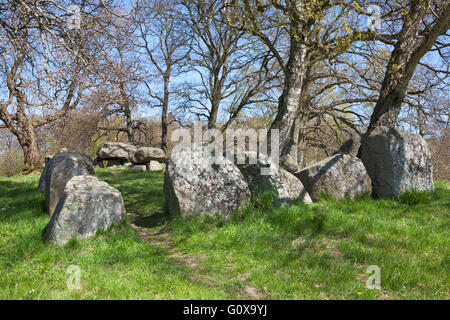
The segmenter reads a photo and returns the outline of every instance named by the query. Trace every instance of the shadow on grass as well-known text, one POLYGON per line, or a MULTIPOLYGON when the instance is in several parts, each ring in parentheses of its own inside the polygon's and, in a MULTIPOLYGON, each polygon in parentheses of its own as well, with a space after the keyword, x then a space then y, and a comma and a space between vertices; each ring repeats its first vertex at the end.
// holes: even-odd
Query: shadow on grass
POLYGON ((136 225, 140 227, 147 228, 151 228, 164 225, 165 223, 169 218, 169 216, 164 212, 156 212, 151 215, 143 217, 139 216, 133 219, 132 222, 136 225))
POLYGON ((44 195, 37 190, 37 181, 29 179, 23 181, 0 181, 0 220, 7 221, 14 217, 15 218, 26 218, 26 216, 17 214, 19 212, 25 211, 32 214, 32 216, 46 216, 45 199, 44 195))
POLYGON ((99 169, 97 172, 98 177, 115 187, 122 193, 126 210, 130 216, 131 222, 140 227, 147 228, 151 228, 163 225, 168 218, 164 205, 163 182, 163 172, 137 172, 127 169, 109 170, 99 169))

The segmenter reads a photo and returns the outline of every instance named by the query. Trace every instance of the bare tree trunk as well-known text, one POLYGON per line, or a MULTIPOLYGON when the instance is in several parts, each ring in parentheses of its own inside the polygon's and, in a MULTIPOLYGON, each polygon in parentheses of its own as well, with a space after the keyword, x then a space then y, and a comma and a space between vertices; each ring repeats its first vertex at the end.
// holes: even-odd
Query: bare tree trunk
POLYGON ((24 126, 17 127, 11 130, 16 136, 22 148, 24 155, 24 166, 23 171, 31 171, 39 167, 40 165, 39 151, 36 133, 31 121, 27 120, 23 123, 24 126))
POLYGON ((24 171, 31 171, 39 167, 40 166, 39 151, 36 136, 35 138, 34 132, 33 134, 24 139, 26 140, 21 142, 22 147, 24 154, 24 171))
POLYGON ((304 167, 305 149, 305 145, 306 129, 307 119, 305 115, 301 115, 298 120, 297 125, 299 127, 298 132, 297 139, 297 159, 296 159, 299 170, 300 170, 304 167))
POLYGON ((134 133, 133 122, 131 117, 131 113, 128 107, 125 112, 126 121, 127 131, 127 136, 130 144, 135 144, 134 133))
MULTIPOLYGON (((165 75, 164 78, 164 92, 162 108, 161 123, 162 134, 161 137, 161 149, 162 149, 166 152, 167 152, 168 146, 167 140, 168 128, 168 118, 167 116, 169 100, 169 76, 165 75)), ((168 74, 170 74, 170 70, 169 69, 168 74)))
POLYGON ((130 100, 126 93, 124 82, 121 82, 120 85, 121 103, 121 107, 124 113, 126 124, 126 130, 129 143, 134 145, 135 141, 134 134, 134 130, 132 117, 130 104, 130 100))
POLYGON ((400 112, 401 106, 406 94, 408 84, 415 71, 417 65, 426 52, 430 50, 438 36, 445 33, 450 25, 450 4, 447 4, 438 15, 439 18, 426 34, 419 35, 422 31, 423 20, 428 12, 427 7, 420 1, 412 1, 409 13, 406 16, 396 44, 390 58, 380 92, 379 98, 372 114, 370 123, 368 129, 368 133, 378 126, 385 126, 392 127, 396 124, 397 118, 400 112))
POLYGON ((280 145, 280 157, 289 154, 295 159, 297 158, 296 142, 298 134, 298 131, 295 127, 295 122, 298 116, 298 110, 302 93, 303 84, 305 77, 306 47, 296 39, 292 37, 288 64, 286 65, 284 87, 283 92, 279 99, 279 102, 277 115, 270 129, 279 129, 280 145))
POLYGON ((212 101, 211 104, 211 111, 208 120, 208 127, 209 129, 216 128, 216 124, 218 116, 218 112, 220 103, 216 101, 212 101))
POLYGON ((311 98, 311 94, 313 89, 314 83, 310 77, 312 69, 312 66, 309 66, 306 71, 300 100, 298 114, 296 122, 295 121, 296 130, 294 133, 294 147, 291 151, 291 155, 295 155, 295 159, 299 169, 303 168, 304 151, 305 143, 305 139, 307 127, 308 117, 308 108, 311 98))

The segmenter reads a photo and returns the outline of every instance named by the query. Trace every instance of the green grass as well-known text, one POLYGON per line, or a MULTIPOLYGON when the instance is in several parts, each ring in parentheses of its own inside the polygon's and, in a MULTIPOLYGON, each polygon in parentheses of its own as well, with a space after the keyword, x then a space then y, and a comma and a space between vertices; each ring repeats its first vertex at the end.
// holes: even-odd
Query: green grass
POLYGON ((98 169, 97 175, 122 192, 127 212, 127 221, 121 225, 97 234, 95 238, 83 241, 73 240, 63 248, 45 245, 41 240, 42 232, 49 220, 43 196, 36 190, 39 176, 0 178, 0 299, 231 299, 250 298, 273 299, 450 299, 450 218, 450 192, 448 184, 436 183, 436 191, 432 193, 409 192, 396 200, 374 200, 367 196, 352 200, 338 201, 328 197, 313 205, 296 204, 280 208, 271 208, 270 197, 264 196, 251 205, 241 208, 227 221, 203 217, 184 219, 167 217, 164 210, 163 175, 157 172, 133 172, 127 169, 98 169), (381 290, 366 289, 367 269, 372 264, 381 268, 381 290), (81 290, 69 290, 66 283, 70 275, 65 272, 70 265, 77 265, 81 271, 81 290))

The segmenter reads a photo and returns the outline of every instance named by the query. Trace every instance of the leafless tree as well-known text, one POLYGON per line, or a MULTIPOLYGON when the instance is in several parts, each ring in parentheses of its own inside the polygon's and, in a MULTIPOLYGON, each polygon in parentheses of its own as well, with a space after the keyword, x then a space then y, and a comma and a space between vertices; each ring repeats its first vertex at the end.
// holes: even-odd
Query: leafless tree
MULTIPOLYGON (((402 103, 406 95, 409 82, 413 75, 415 70, 421 59, 433 47, 442 55, 442 49, 448 47, 448 43, 443 43, 436 41, 440 36, 445 37, 450 26, 450 1, 410 0, 406 9, 401 12, 400 18, 402 22, 401 29, 395 37, 396 41, 387 66, 379 97, 369 124, 368 132, 381 125, 392 126, 396 124, 398 115, 401 109, 402 103)), ((449 71, 441 71, 447 73, 449 71)))
POLYGON ((185 93, 186 107, 199 118, 207 119, 209 129, 218 126, 218 121, 221 110, 226 114, 221 130, 226 129, 244 109, 254 104, 264 102, 268 98, 263 94, 269 90, 276 75, 274 71, 271 52, 261 47, 257 41, 248 36, 246 32, 237 29, 224 22, 223 2, 217 0, 183 1, 186 13, 184 19, 188 27, 187 31, 192 37, 192 48, 189 65, 192 71, 192 79, 186 87, 185 93))
POLYGON ((31 170, 40 165, 38 140, 36 133, 36 129, 62 117, 77 106, 81 98, 82 93, 88 84, 87 80, 89 61, 88 54, 95 45, 94 36, 89 28, 85 28, 85 23, 92 23, 91 19, 99 9, 99 6, 89 4, 85 1, 78 6, 82 15, 86 11, 90 12, 89 16, 82 20, 80 26, 67 24, 68 20, 73 13, 66 4, 60 2, 46 1, 8 0, 0 3, 0 51, 2 86, 0 90, 7 98, 0 101, 0 119, 3 123, 17 138, 23 150, 25 166, 24 170, 31 170))
POLYGON ((133 17, 133 22, 136 26, 138 37, 136 44, 142 53, 141 59, 151 66, 149 74, 143 82, 152 101, 156 101, 156 105, 161 108, 161 148, 166 151, 168 150, 168 129, 171 120, 169 116, 169 106, 172 95, 175 93, 171 82, 174 77, 178 77, 183 74, 183 69, 190 52, 190 37, 185 34, 184 29, 185 25, 180 18, 179 5, 178 1, 171 0, 162 2, 160 1, 147 0, 138 2, 133 17), (159 82, 162 78, 162 89, 159 91, 159 85, 155 84, 155 80, 159 82))

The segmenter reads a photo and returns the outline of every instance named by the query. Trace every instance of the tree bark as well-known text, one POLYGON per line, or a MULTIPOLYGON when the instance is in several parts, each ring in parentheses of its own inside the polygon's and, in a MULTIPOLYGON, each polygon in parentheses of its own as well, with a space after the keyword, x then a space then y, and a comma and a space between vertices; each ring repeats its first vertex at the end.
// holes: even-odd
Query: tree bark
POLYGON ((161 149, 167 152, 168 146, 167 140, 168 130, 168 118, 167 116, 169 100, 169 77, 167 74, 167 72, 170 76, 170 70, 166 71, 166 75, 164 77, 164 90, 162 107, 161 122, 162 135, 161 136, 161 149))
POLYGON ((217 119, 218 117, 218 113, 220 102, 216 101, 211 101, 211 111, 208 120, 208 129, 211 129, 216 128, 217 119))
MULTIPOLYGON (((283 92, 279 99, 278 110, 275 120, 272 124, 271 129, 279 129, 280 145, 279 143, 280 157, 289 154, 295 159, 297 158, 296 142, 298 138, 298 131, 295 127, 295 122, 298 117, 298 110, 301 98, 306 69, 305 67, 306 59, 306 46, 296 36, 291 38, 291 43, 288 64, 287 62, 285 73, 284 87, 283 92)), ((291 31, 296 35, 301 35, 301 31, 291 31)))
MULTIPOLYGON (((36 133, 32 122, 26 118, 22 111, 23 110, 20 106, 16 115, 18 121, 14 121, 10 114, 6 113, 6 107, 0 105, 0 118, 4 123, 7 128, 15 135, 19 143, 22 148, 24 155, 24 166, 23 171, 32 171, 40 166, 39 151, 36 133)), ((19 97, 19 106, 22 102, 19 97)), ((17 96, 21 97, 20 95, 17 96)))
POLYGON ((29 127, 26 131, 21 132, 17 137, 21 146, 23 150, 24 156, 24 167, 23 171, 32 171, 40 166, 39 150, 36 135, 33 127, 29 127))
POLYGON ((121 98, 120 105, 125 117, 126 125, 126 130, 129 143, 134 145, 135 141, 134 134, 134 130, 132 116, 131 111, 130 100, 126 92, 125 85, 123 81, 121 81, 120 84, 120 94, 121 98))

